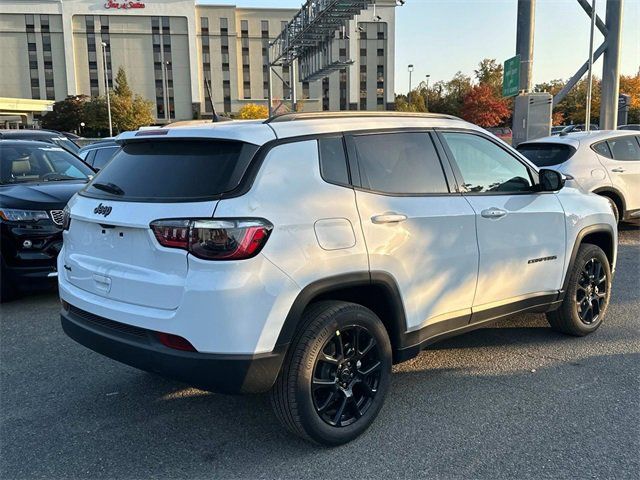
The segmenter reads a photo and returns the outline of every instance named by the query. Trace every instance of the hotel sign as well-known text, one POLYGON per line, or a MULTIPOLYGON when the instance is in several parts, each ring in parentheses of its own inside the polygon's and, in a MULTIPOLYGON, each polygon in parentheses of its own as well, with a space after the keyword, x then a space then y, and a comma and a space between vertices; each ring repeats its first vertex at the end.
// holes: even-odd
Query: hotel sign
POLYGON ((122 1, 108 0, 104 5, 104 9, 141 9, 145 8, 145 3, 141 2, 133 1, 122 1))

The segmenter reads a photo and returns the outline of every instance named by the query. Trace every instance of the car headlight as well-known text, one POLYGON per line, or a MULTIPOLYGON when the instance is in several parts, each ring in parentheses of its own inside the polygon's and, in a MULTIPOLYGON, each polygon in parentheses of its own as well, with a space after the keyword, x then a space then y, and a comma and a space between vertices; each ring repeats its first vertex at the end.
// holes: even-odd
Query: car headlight
POLYGON ((19 222, 17 221, 28 222, 35 222, 41 220, 45 220, 49 219, 48 213, 46 211, 28 210, 12 209, 8 209, 2 208, 0 211, 0 218, 6 221, 12 221, 19 222))

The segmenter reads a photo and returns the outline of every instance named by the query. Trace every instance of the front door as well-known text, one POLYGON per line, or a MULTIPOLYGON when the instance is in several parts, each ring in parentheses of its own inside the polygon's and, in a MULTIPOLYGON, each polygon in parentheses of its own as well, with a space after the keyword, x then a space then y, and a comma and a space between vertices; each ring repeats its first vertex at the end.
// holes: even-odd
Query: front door
POLYGON ((350 151, 357 157, 361 188, 356 188, 356 199, 368 251, 371 272, 384 271, 393 275, 403 298, 408 331, 421 330, 421 338, 466 325, 470 319, 471 307, 477 279, 478 259, 475 226, 475 213, 467 201, 459 194, 451 193, 435 146, 429 132, 403 132, 348 136, 350 151))
POLYGON ((459 182, 465 191, 464 196, 476 213, 478 245, 480 254, 479 278, 473 304, 474 318, 477 311, 499 309, 511 304, 525 306, 535 304, 538 300, 543 303, 558 292, 562 285, 565 250, 565 221, 563 209, 556 195, 548 192, 536 192, 533 179, 534 175, 528 166, 503 146, 483 135, 471 132, 453 131, 442 131, 441 137, 451 155, 459 182))

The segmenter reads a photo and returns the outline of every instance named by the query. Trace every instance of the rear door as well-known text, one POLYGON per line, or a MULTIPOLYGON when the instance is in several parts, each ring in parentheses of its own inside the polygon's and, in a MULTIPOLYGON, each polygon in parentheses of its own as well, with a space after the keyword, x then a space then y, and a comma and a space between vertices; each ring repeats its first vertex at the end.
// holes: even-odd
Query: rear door
POLYGON ((381 271, 391 273, 402 294, 409 332, 428 327, 423 333, 430 335, 466 325, 469 321, 477 277, 478 261, 474 212, 467 201, 448 183, 446 171, 452 176, 448 163, 443 163, 429 131, 416 132, 372 133, 347 137, 350 161, 357 158, 356 174, 356 198, 368 251, 371 272, 381 271))
POLYGON ((528 166, 504 146, 484 135, 466 131, 443 131, 439 134, 453 161, 458 182, 465 191, 464 195, 475 211, 480 259, 478 283, 474 302, 474 312, 517 302, 535 303, 537 298, 554 295, 561 287, 565 247, 565 221, 563 209, 555 194, 535 191, 533 175, 528 166))
POLYGON ((177 308, 183 293, 188 270, 187 251, 161 247, 149 226, 152 221, 162 219, 208 218, 213 216, 219 195, 238 186, 257 147, 243 142, 170 140, 133 143, 125 145, 79 196, 75 196, 70 204, 71 218, 69 229, 64 233, 63 268, 60 273, 73 285, 89 292, 109 299, 139 305, 167 309, 177 308))
POLYGON ((613 186, 617 188, 624 196, 627 210, 635 210, 640 209, 640 136, 636 135, 629 135, 627 136, 617 136, 593 146, 600 155, 600 160, 602 164, 606 169, 611 179, 613 186))

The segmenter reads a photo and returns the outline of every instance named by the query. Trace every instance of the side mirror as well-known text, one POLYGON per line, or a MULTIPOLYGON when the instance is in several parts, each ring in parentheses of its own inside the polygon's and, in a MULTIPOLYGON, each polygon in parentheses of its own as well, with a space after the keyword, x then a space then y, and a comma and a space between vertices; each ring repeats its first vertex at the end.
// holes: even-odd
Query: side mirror
POLYGON ((562 174, 554 170, 548 169, 540 169, 539 172, 539 187, 540 191, 557 191, 563 188, 566 181, 566 177, 562 174))

